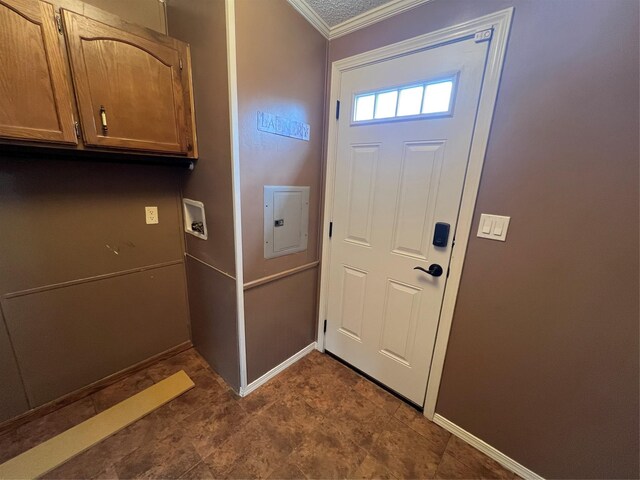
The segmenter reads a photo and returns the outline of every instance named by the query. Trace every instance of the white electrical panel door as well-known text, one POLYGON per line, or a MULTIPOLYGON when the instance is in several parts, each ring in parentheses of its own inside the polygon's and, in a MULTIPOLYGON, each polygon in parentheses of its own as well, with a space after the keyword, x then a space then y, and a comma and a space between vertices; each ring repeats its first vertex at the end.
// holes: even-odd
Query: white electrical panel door
POLYGON ((308 234, 309 187, 283 186, 264 186, 264 258, 271 258, 307 250, 308 234))

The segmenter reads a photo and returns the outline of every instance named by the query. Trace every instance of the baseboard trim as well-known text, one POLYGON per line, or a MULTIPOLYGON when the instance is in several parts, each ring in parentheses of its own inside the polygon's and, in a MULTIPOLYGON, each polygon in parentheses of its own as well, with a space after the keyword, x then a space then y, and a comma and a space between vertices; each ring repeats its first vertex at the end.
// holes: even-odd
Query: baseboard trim
POLYGON ((193 347, 191 341, 187 341, 122 370, 61 397, 52 401, 29 410, 15 417, 0 423, 0 434, 53 412, 90 395, 112 384, 116 383, 129 375, 145 369, 157 362, 174 356, 193 347))
POLYGON ((247 385, 248 386, 240 391, 240 396, 244 397, 264 384, 290 366, 317 348, 317 342, 314 342, 309 345, 298 352, 260 377, 254 381, 247 385))
POLYGON ((542 477, 517 462, 487 443, 437 413, 433 417, 433 422, 463 440, 500 464, 507 469, 515 473, 522 478, 526 480, 544 480, 542 477))

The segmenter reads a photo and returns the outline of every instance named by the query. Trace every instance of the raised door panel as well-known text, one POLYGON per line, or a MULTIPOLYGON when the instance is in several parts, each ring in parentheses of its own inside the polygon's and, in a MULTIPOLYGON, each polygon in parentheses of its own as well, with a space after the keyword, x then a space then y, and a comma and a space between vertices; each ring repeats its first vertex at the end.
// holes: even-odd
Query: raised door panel
POLYGON ((400 168, 400 175, 399 184, 397 188, 398 198, 394 214, 392 249, 393 253, 414 258, 418 260, 426 260, 432 232, 433 218, 440 179, 444 146, 444 141, 434 142, 408 142, 404 145, 400 168))
POLYGON ((55 13, 52 5, 34 0, 0 0, 0 137, 15 139, 73 144, 77 143, 73 120, 71 90, 64 64, 62 49, 58 36, 55 13))
POLYGON ((189 122, 185 109, 185 97, 182 85, 180 67, 181 60, 179 50, 170 46, 171 42, 161 43, 116 28, 68 11, 64 11, 64 21, 85 144, 93 146, 182 154, 188 154, 190 148, 185 127, 189 122))
POLYGON ((383 322, 380 338, 379 352, 407 367, 412 367, 412 354, 417 326, 419 319, 419 312, 422 292, 416 287, 393 280, 387 279, 384 307, 382 314, 383 322))
POLYGON ((361 341, 363 323, 365 315, 365 302, 367 285, 367 272, 362 271, 348 266, 343 266, 342 276, 341 317, 341 326, 339 331, 354 340, 361 341))
POLYGON ((351 153, 349 173, 349 184, 347 206, 348 216, 345 241, 362 246, 370 246, 373 215, 373 209, 376 175, 379 156, 379 145, 356 145, 351 147, 351 153))

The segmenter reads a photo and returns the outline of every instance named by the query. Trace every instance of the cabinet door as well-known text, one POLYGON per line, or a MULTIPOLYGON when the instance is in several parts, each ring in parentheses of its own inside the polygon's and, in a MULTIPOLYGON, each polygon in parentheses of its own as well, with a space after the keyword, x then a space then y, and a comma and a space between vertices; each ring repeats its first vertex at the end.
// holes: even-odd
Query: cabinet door
POLYGON ((180 55, 175 43, 167 37, 156 41, 133 34, 68 11, 63 11, 64 23, 84 140, 87 145, 94 146, 179 154, 187 154, 185 105, 180 72, 180 55))
POLYGON ((66 70, 53 5, 35 0, 0 0, 0 137, 29 140, 76 144, 77 140, 74 127, 71 90, 66 70))

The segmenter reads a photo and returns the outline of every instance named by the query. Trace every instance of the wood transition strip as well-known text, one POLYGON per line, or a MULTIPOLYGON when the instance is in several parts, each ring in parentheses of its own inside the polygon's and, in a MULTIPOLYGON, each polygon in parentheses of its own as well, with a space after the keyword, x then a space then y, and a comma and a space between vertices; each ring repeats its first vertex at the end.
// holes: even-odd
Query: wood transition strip
POLYGON ((83 422, 0 465, 0 478, 7 479, 34 479, 46 474, 63 463, 109 437, 187 391, 195 386, 193 382, 185 372, 182 370, 83 422))
POLYGON ((307 270, 318 266, 320 262, 319 261, 315 261, 310 263, 297 267, 281 272, 268 276, 264 277, 248 282, 243 285, 243 290, 248 290, 264 284, 290 276, 307 270))
POLYGON ((46 415, 73 403, 123 379, 131 374, 139 372, 160 361, 174 356, 193 347, 191 341, 186 341, 168 350, 147 359, 123 370, 108 376, 89 385, 81 388, 62 397, 27 411, 15 417, 0 423, 0 434, 18 427, 24 424, 46 415))

